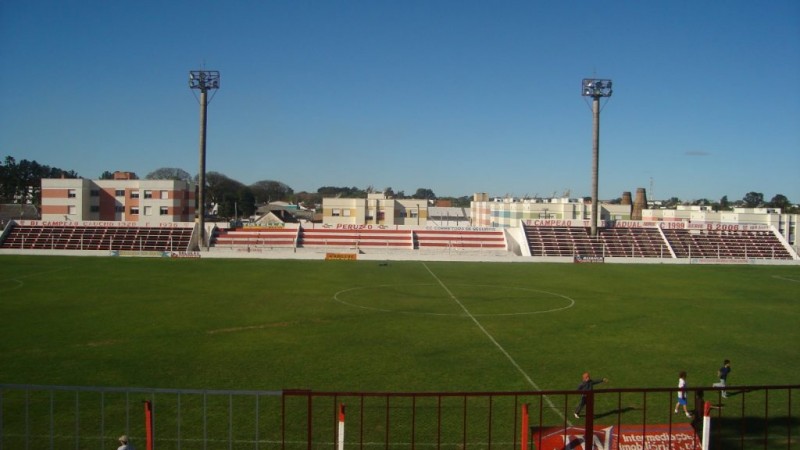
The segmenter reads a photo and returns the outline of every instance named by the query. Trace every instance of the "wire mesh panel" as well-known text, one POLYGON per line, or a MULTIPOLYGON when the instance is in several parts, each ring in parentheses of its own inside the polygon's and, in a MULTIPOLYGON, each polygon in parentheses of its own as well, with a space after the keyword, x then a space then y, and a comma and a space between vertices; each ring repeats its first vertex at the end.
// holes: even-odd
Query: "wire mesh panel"
POLYGON ((297 391, 219 391, 13 385, 0 385, 0 450, 37 449, 116 449, 119 435, 128 435, 137 448, 146 449, 145 401, 152 413, 153 444, 156 450, 206 449, 373 450, 434 450, 521 449, 524 442, 531 449, 567 448, 613 450, 654 447, 699 450, 703 430, 708 420, 709 449, 796 448, 800 438, 800 414, 796 405, 800 385, 731 387, 721 388, 690 388, 689 416, 680 409, 675 414, 676 388, 634 389, 600 389, 588 392, 564 391, 495 393, 360 393, 297 391), (579 419, 572 415, 583 394, 588 397, 579 419))
POLYGON ((146 443, 145 402, 151 404, 154 445, 155 449, 248 449, 273 448, 281 442, 281 428, 280 391, 219 391, 115 388, 16 385, 0 385, 0 450, 33 449, 117 449, 119 436, 127 434, 136 447, 144 448, 146 443))

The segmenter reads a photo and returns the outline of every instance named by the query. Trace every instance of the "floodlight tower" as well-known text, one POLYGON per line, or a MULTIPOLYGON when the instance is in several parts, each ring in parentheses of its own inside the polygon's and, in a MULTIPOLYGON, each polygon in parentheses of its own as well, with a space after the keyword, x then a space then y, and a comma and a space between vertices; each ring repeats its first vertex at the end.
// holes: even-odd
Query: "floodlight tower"
POLYGON ((215 90, 219 88, 220 82, 220 76, 219 71, 197 70, 189 71, 189 87, 200 91, 200 132, 199 155, 200 161, 199 165, 198 186, 197 212, 199 220, 199 240, 201 248, 206 245, 204 224, 205 210, 205 188, 206 144, 207 110, 208 101, 207 94, 209 90, 215 90))
POLYGON ((582 96, 592 98, 593 125, 593 137, 592 188, 591 237, 597 237, 598 207, 598 177, 599 155, 600 108, 600 97, 610 97, 612 94, 612 80, 587 78, 582 80, 582 96))

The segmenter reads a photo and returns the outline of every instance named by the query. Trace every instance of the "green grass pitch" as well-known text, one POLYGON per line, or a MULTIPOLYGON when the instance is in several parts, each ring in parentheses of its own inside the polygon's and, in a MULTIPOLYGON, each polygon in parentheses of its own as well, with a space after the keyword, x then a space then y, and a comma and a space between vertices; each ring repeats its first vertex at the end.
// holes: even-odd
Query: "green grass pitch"
POLYGON ((690 386, 711 385, 723 358, 732 359, 731 385, 797 384, 800 367, 800 268, 796 266, 741 266, 404 262, 107 258, 0 256, 0 383, 202 389, 280 390, 286 388, 353 391, 499 391, 575 389, 583 371, 610 378, 609 387, 674 387, 680 370, 688 370, 690 386))

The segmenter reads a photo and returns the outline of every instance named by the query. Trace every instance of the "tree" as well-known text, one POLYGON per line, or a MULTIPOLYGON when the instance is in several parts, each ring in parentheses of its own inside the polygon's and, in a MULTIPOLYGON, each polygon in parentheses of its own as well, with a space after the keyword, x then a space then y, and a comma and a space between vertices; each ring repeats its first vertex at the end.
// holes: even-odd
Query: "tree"
POLYGON ((758 207, 763 206, 764 202, 762 193, 753 192, 749 192, 744 196, 743 201, 745 207, 750 208, 754 208, 758 207))
POLYGON ((791 204, 788 199, 788 198, 781 194, 777 194, 772 198, 768 204, 768 206, 775 208, 781 208, 782 211, 785 211, 791 208, 791 204))
POLYGON ((412 198, 417 199, 421 199, 434 200, 437 198, 433 191, 431 189, 425 188, 418 188, 416 192, 412 197, 412 198))
POLYGON ((318 188, 317 193, 324 198, 335 198, 339 197, 344 198, 367 198, 367 192, 356 187, 339 187, 325 186, 318 188))
POLYGON ((6 156, 4 163, 0 168, 0 202, 5 203, 13 203, 15 198, 18 187, 17 165, 15 159, 10 156, 6 156))
POLYGON ((316 207, 322 203, 322 196, 318 193, 311 193, 304 191, 294 194, 295 202, 299 205, 307 209, 316 209, 316 207))
POLYGON ((676 206, 681 204, 681 200, 676 197, 673 197, 668 200, 665 201, 664 206, 666 208, 675 208, 676 206))
POLYGON ((720 199, 719 206, 719 210, 729 210, 731 209, 729 200, 728 199, 727 194, 720 199))
POLYGON ((238 215, 244 217, 248 217, 255 214, 256 208, 255 196, 250 188, 246 186, 242 186, 237 192, 237 201, 238 215))
POLYGON ((453 201, 452 205, 455 207, 464 207, 469 208, 471 205, 472 197, 470 196, 460 196, 462 197, 455 198, 453 201))
POLYGON ((240 189, 247 188, 241 182, 234 180, 221 173, 212 171, 207 173, 205 178, 206 186, 205 194, 207 202, 217 205, 217 216, 228 218, 235 216, 240 189))
POLYGON ((471 206, 472 196, 462 196, 460 197, 438 197, 437 200, 440 201, 449 201, 452 208, 453 207, 464 208, 468 208, 471 206))
POLYGON ((218 199, 217 206, 217 217, 229 219, 234 217, 238 212, 238 205, 237 201, 238 199, 235 192, 224 192, 221 198, 218 199))
POLYGON ((232 179, 221 173, 212 171, 207 173, 205 178, 207 199, 209 202, 217 205, 217 216, 224 218, 247 217, 253 215, 256 209, 255 202, 255 197, 251 188, 236 180, 232 179))
POLYGON ((6 156, 3 166, 0 166, 0 201, 7 203, 32 204, 37 205, 41 203, 41 179, 46 178, 79 178, 78 173, 40 164, 36 161, 30 161, 23 159, 18 162, 12 156, 6 156))
POLYGON ((257 203, 268 203, 274 201, 284 201, 290 198, 294 191, 286 184, 278 181, 270 180, 262 180, 254 183, 249 186, 254 196, 257 203))
POLYGON ((193 177, 189 173, 182 169, 178 168, 171 168, 163 167, 165 168, 160 168, 146 175, 145 179, 152 180, 171 180, 191 182, 193 181, 193 177))
POLYGON ((100 178, 98 179, 105 180, 111 180, 114 178, 114 174, 112 172, 108 171, 104 171, 100 176, 100 178))

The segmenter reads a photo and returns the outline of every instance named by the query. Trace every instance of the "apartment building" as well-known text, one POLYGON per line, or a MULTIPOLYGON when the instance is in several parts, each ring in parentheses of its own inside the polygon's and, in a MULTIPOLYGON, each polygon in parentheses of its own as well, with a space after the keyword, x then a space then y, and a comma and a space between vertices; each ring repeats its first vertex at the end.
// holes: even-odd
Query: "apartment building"
POLYGON ((428 201, 423 199, 396 199, 390 198, 381 193, 370 193, 367 198, 323 198, 323 222, 327 224, 346 225, 406 225, 423 226, 427 224, 428 210, 428 201))
POLYGON ((42 201, 41 212, 43 221, 56 222, 91 221, 116 221, 146 223, 185 222, 195 222, 195 187, 193 183, 175 180, 139 180, 131 172, 116 172, 113 180, 66 179, 42 179, 42 201))

